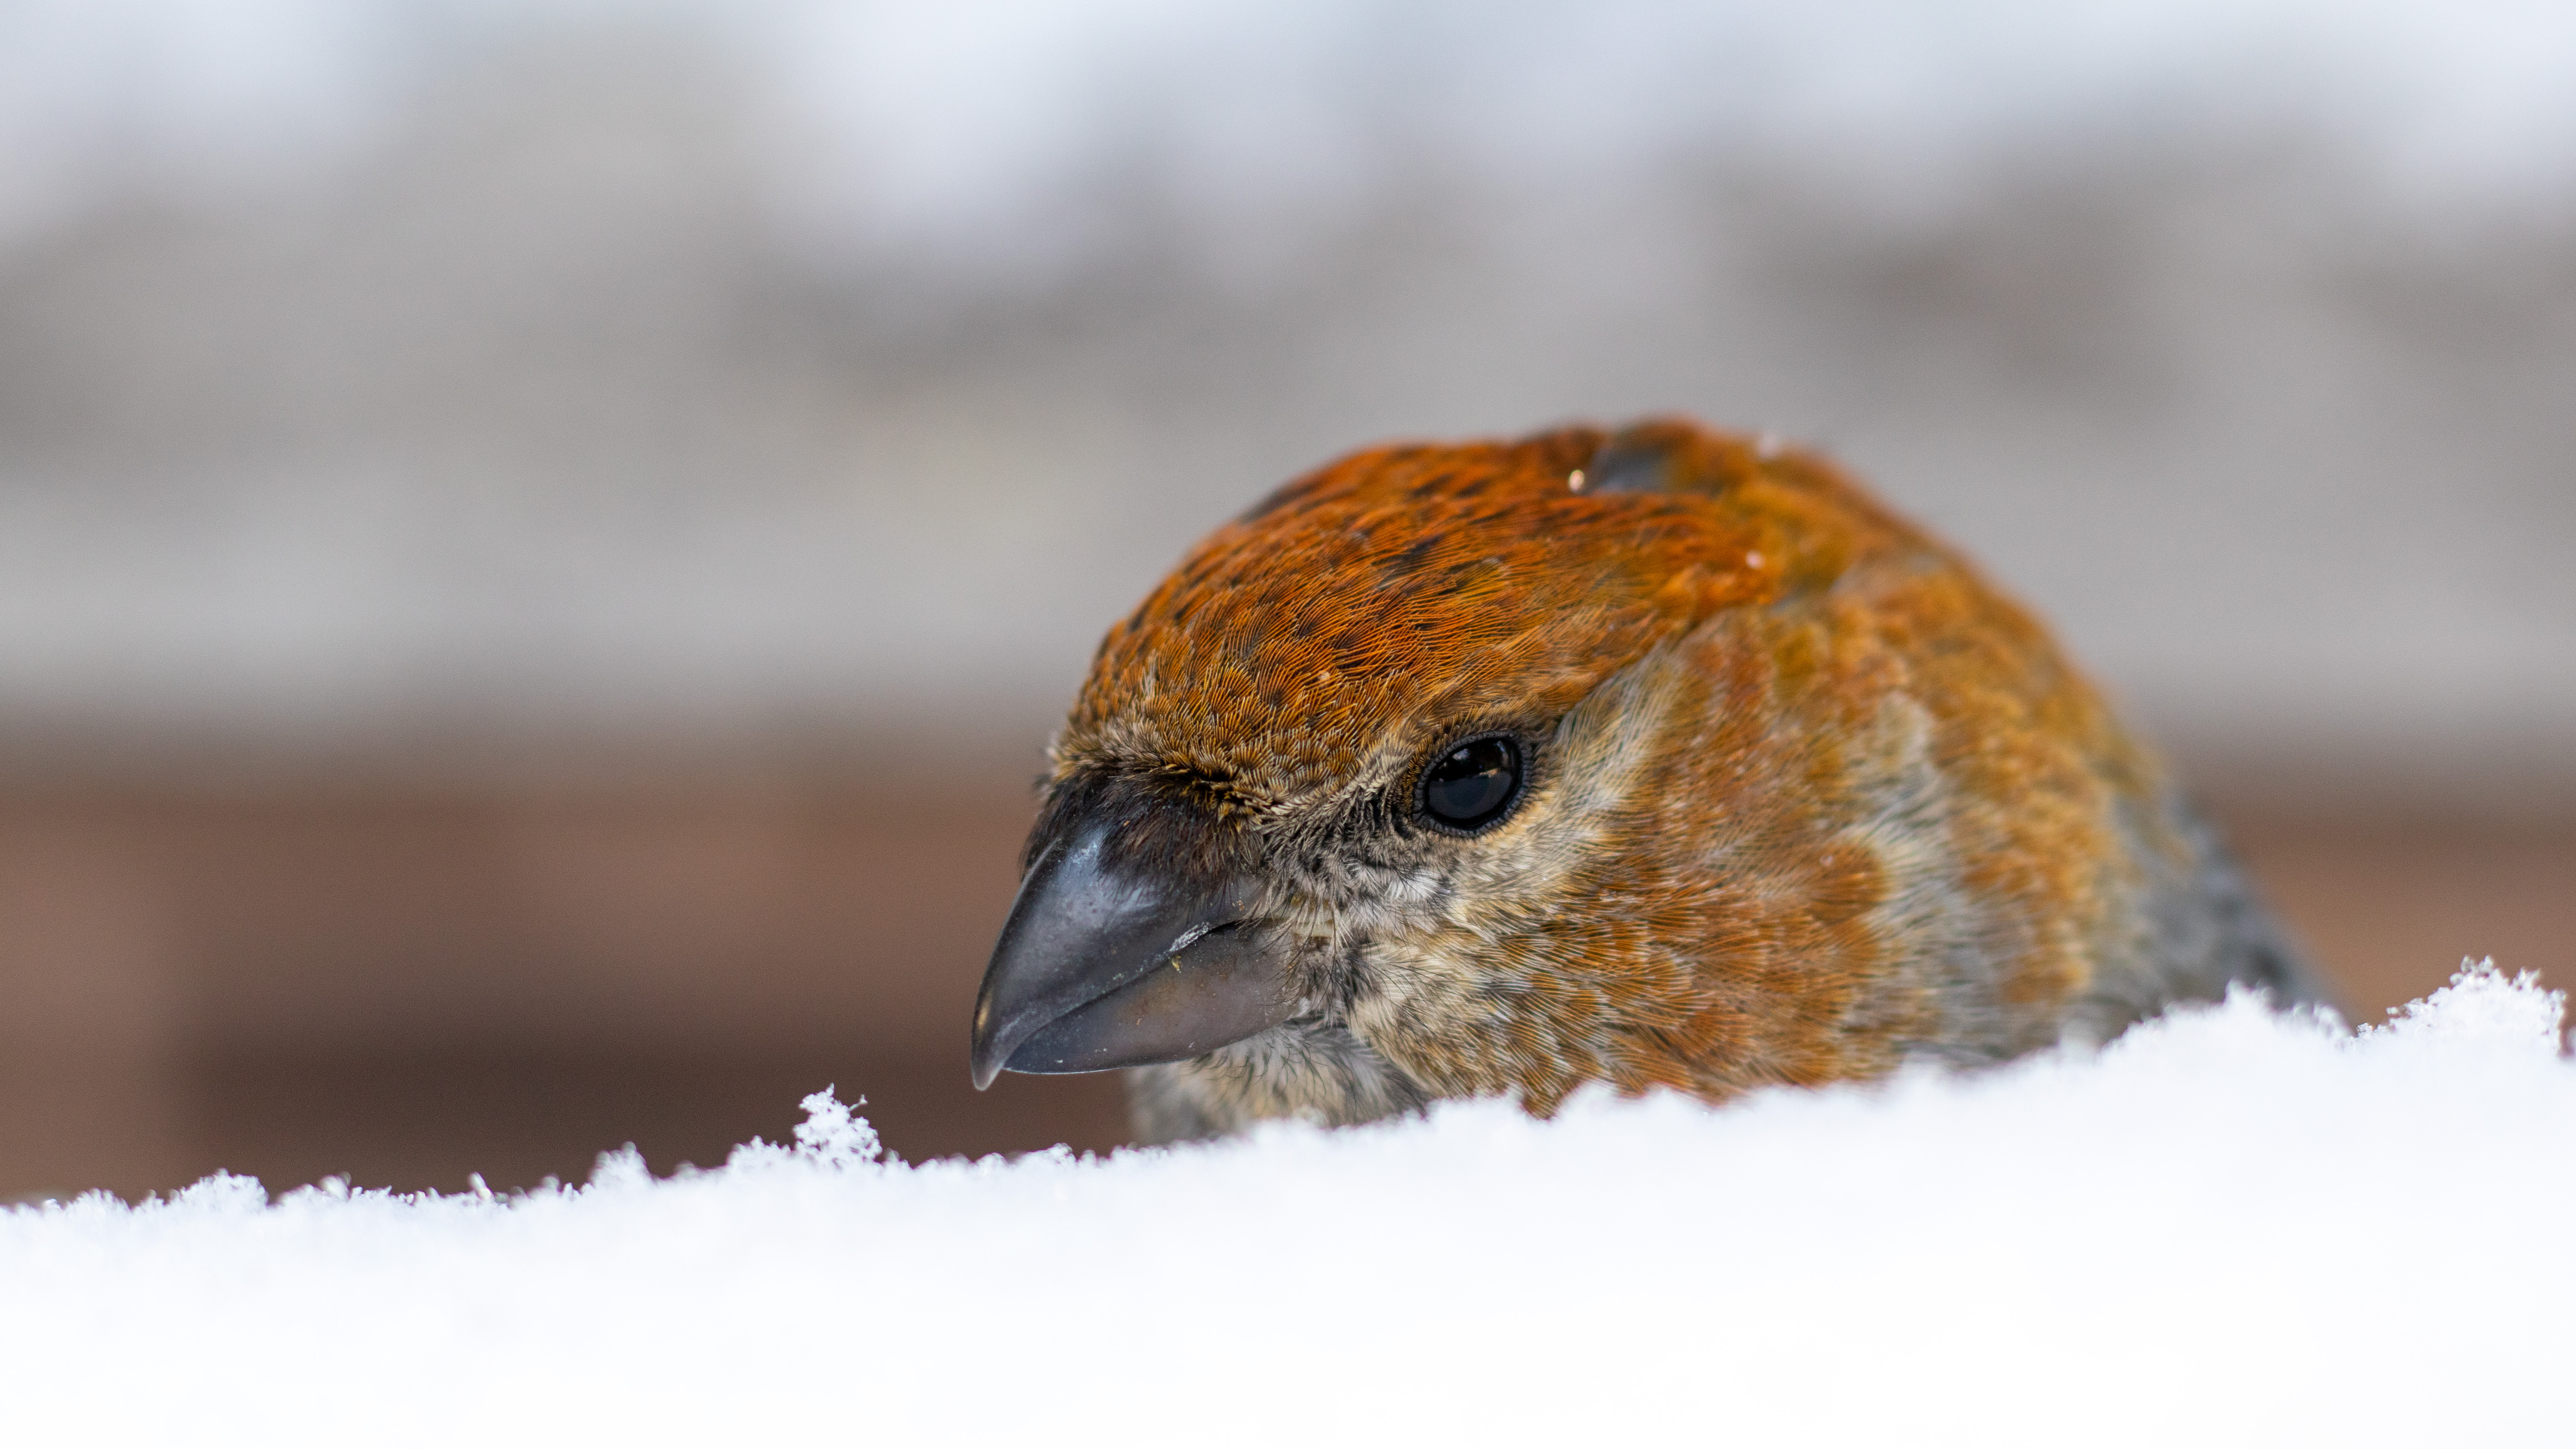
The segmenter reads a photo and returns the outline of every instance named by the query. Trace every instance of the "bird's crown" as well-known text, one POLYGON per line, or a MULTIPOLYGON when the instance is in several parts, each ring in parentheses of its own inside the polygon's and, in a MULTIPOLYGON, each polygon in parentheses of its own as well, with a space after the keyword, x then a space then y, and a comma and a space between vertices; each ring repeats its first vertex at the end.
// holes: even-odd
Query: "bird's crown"
POLYGON ((1614 431, 1574 425, 1507 442, 1387 446, 1356 452, 1291 482, 1204 540, 1130 616, 1109 630, 1055 752, 1059 775, 1078 766, 1194 782, 1225 810, 1278 810, 1337 784, 1382 750, 1417 750, 1409 725, 1537 723, 1569 706, 1608 674, 1715 611, 1811 590, 1907 532, 1819 458, 1678 420, 1651 420, 1614 431))

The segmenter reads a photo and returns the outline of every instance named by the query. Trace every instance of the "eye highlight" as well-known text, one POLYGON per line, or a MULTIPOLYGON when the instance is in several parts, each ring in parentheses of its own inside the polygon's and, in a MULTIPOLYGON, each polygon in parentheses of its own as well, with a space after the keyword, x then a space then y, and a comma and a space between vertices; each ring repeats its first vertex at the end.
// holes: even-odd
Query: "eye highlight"
POLYGON ((1420 791, 1421 813, 1448 830, 1463 832, 1477 831, 1501 820, 1518 800, 1524 775, 1521 748, 1511 736, 1497 735, 1468 740, 1443 751, 1422 773, 1420 791))

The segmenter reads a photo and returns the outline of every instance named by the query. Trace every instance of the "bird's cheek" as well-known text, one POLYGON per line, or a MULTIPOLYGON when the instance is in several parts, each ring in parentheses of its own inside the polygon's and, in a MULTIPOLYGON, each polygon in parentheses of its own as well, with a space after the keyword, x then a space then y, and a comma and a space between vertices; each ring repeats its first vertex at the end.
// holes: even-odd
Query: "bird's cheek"
POLYGON ((1513 1085, 1500 1054, 1495 1051, 1497 1028, 1482 972, 1467 954, 1421 942, 1381 942, 1363 950, 1358 987, 1345 1014, 1352 1031, 1395 1066, 1426 1087, 1444 1095, 1480 1095, 1508 1091, 1513 1085))

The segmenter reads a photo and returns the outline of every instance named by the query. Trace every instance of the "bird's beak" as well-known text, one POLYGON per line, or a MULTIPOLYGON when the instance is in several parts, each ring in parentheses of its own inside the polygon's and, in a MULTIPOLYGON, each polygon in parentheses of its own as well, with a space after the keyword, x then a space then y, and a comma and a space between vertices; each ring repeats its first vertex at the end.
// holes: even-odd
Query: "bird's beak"
POLYGON ((1263 923, 1245 918, 1258 893, 1239 871, 1135 861, 1119 849, 1119 822, 1079 822, 1046 846, 1025 875, 984 977, 973 1021, 971 1062, 974 1085, 985 1089, 1002 1070, 1039 1074, 1066 1074, 1189 1059, 1260 1032, 1296 1014, 1283 945, 1263 923))

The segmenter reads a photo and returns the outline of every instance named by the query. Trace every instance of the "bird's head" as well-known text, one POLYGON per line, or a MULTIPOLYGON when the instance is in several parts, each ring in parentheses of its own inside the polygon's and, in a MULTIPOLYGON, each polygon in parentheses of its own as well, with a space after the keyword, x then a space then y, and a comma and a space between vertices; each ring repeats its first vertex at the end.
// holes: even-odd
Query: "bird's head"
POLYGON ((1708 624, 1814 594, 1865 560, 1925 547, 1819 460, 1683 423, 1655 421, 1612 433, 1576 426, 1512 442, 1366 450, 1291 483, 1205 540, 1102 644, 1054 753, 1022 885, 981 989, 971 1047, 979 1086, 1003 1069, 1051 1074, 1183 1060, 1322 1029, 1347 1033, 1430 1095, 1515 1092, 1543 1110, 1584 1080, 1682 1085, 1720 1056, 1776 1079, 1798 1077, 1796 1032, 1765 1031, 1765 1019, 1833 1012, 1834 982, 1783 994, 1780 963, 1885 892, 1858 843, 1839 870, 1810 805, 1822 774, 1847 764, 1817 739, 1770 741, 1783 676, 1832 670, 1806 633, 1710 651, 1708 624), (1711 870, 1731 839, 1742 870, 1711 870))

